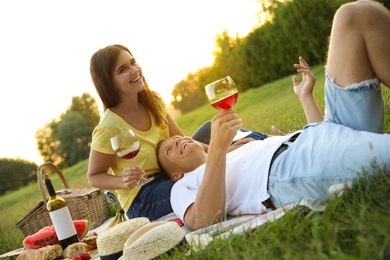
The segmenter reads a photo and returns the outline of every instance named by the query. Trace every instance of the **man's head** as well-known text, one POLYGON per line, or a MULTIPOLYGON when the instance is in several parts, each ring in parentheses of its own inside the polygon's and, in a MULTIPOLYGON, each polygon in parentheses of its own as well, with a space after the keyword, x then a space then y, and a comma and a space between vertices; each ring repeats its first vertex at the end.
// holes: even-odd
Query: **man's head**
POLYGON ((162 141, 158 144, 157 149, 157 158, 161 167, 163 171, 167 173, 172 180, 176 181, 183 177, 184 174, 194 170, 198 167, 206 162, 207 153, 202 145, 198 142, 189 137, 177 136, 173 136, 168 139, 162 141))

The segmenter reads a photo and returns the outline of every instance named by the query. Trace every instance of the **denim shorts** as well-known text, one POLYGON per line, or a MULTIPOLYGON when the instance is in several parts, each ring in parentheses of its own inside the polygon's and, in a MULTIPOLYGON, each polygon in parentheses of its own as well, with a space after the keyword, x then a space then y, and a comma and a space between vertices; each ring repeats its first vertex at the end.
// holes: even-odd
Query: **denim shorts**
POLYGON ((356 130, 368 131, 378 133, 383 133, 384 125, 384 107, 380 84, 377 79, 372 79, 350 85, 346 87, 342 87, 336 84, 331 76, 325 70, 326 79, 324 88, 325 94, 325 121, 332 122, 350 127, 356 130))
POLYGON ((151 221, 155 220, 161 217, 173 212, 170 202, 170 195, 171 191, 174 181, 168 178, 165 174, 161 173, 156 173, 154 176, 154 180, 147 184, 142 187, 133 201, 130 207, 126 213, 127 218, 130 219, 140 217, 147 217, 151 221))
POLYGON ((298 201, 305 198, 310 199, 323 199, 331 185, 342 183, 350 184, 355 182, 360 177, 365 167, 370 167, 373 163, 390 171, 390 134, 378 134, 365 131, 356 131, 348 127, 328 122, 324 122, 306 127, 294 143, 291 143, 289 147, 274 160, 270 172, 268 185, 269 193, 274 202, 277 207, 281 207, 298 201))
POLYGON ((324 122, 307 125, 294 143, 288 143, 289 147, 275 159, 270 169, 268 185, 268 191, 276 207, 282 207, 305 198, 310 199, 323 199, 331 185, 342 183, 351 184, 361 177, 364 168, 369 167, 374 162, 381 167, 390 170, 390 135, 374 133, 383 131, 383 121, 381 117, 367 112, 374 110, 381 115, 382 101, 377 83, 370 81, 352 85, 347 91, 333 84, 328 75, 325 90, 327 96, 327 116, 324 122), (361 117, 365 119, 354 121, 349 118, 356 119, 361 117), (347 106, 343 106, 342 102, 347 102, 347 106), (363 129, 372 131, 355 131, 363 129), (351 104, 359 101, 359 105, 351 104))

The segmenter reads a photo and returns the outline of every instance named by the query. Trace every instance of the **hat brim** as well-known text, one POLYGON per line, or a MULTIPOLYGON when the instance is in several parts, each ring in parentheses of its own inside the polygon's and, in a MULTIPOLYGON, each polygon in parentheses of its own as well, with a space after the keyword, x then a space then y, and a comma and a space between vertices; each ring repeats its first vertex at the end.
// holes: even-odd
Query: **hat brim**
POLYGON ((110 257, 107 260, 111 259, 111 256, 120 254, 119 257, 122 253, 124 244, 131 235, 136 231, 146 224, 150 223, 149 219, 144 217, 137 218, 131 219, 117 224, 107 229, 97 237, 97 246, 100 257, 102 260, 102 257, 110 257))
POLYGON ((168 251, 178 244, 183 240, 185 235, 185 231, 175 222, 165 221, 158 222, 153 222, 145 225, 133 233, 124 244, 123 255, 120 259, 128 260, 129 259, 151 259, 156 257, 168 251))

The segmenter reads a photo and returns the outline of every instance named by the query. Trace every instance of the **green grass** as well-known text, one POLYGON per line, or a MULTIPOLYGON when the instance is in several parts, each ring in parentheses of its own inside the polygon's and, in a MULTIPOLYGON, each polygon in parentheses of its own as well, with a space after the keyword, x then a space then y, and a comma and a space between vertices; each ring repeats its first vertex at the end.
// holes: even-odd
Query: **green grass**
MULTIPOLYGON (((196 252, 186 245, 176 248, 170 255, 164 254, 160 259, 297 259, 390 259, 390 174, 384 174, 382 170, 373 167, 374 175, 367 183, 360 183, 354 186, 352 190, 346 192, 339 198, 332 200, 324 212, 312 212, 305 208, 297 208, 290 211, 282 218, 274 222, 269 223, 253 231, 212 242, 203 250, 196 252)), ((297 98, 292 90, 291 77, 287 77, 261 87, 240 94, 235 108, 244 121, 244 127, 272 134, 270 126, 276 125, 285 133, 301 129, 305 124, 305 116, 297 98)), ((0 228, 0 254, 22 247, 23 235, 15 228, 15 223, 29 211, 40 199, 37 183, 32 183, 28 186, 0 197, 0 214, 2 221, 0 228)), ((203 122, 212 118, 218 111, 209 105, 205 105, 194 111, 175 119, 187 135, 191 135, 203 122)), ((71 188, 88 187, 86 178, 87 161, 83 161, 73 167, 62 170, 71 188)), ((315 90, 315 96, 321 108, 324 109, 323 94, 323 66, 317 66, 312 69, 317 78, 317 86, 315 90)), ((384 96, 386 104, 386 129, 389 129, 389 91, 384 88, 384 96)), ((58 189, 62 187, 58 178, 52 174, 54 186, 58 189)))

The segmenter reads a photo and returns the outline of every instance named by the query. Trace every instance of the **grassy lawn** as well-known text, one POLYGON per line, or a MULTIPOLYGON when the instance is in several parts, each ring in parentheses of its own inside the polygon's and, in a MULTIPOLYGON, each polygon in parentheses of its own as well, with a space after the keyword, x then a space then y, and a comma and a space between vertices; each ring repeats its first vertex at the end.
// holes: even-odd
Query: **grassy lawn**
MULTIPOLYGON (((253 231, 233 236, 223 240, 217 239, 208 245, 205 249, 196 252, 186 245, 176 248, 172 254, 163 255, 160 259, 345 259, 390 259, 390 175, 385 173, 380 169, 374 167, 370 170, 376 173, 368 181, 359 183, 339 197, 332 200, 324 212, 312 212, 306 208, 300 207, 287 212, 285 216, 277 221, 271 222, 253 231)), ((291 77, 287 77, 266 85, 239 94, 239 98, 235 108, 244 121, 244 127, 263 132, 272 133, 271 126, 276 125, 285 133, 301 129, 305 124, 305 118, 299 102, 292 89, 291 77)), ((2 221, 0 228, 0 254, 22 247, 23 235, 15 228, 15 223, 27 213, 40 199, 38 186, 35 182, 28 186, 0 197, 0 214, 2 221)), ((175 119, 187 135, 191 135, 203 122, 212 118, 218 111, 209 105, 206 105, 175 119)), ((71 188, 88 187, 86 178, 87 161, 83 161, 73 167, 63 170, 64 174, 71 188)), ((323 66, 318 66, 312 69, 317 78, 317 87, 315 91, 315 96, 321 108, 324 109, 323 94, 324 70, 323 66)), ((384 88, 384 93, 386 105, 386 129, 389 129, 389 91, 384 88)), ((62 186, 58 178, 52 177, 54 185, 58 190, 62 186)))

